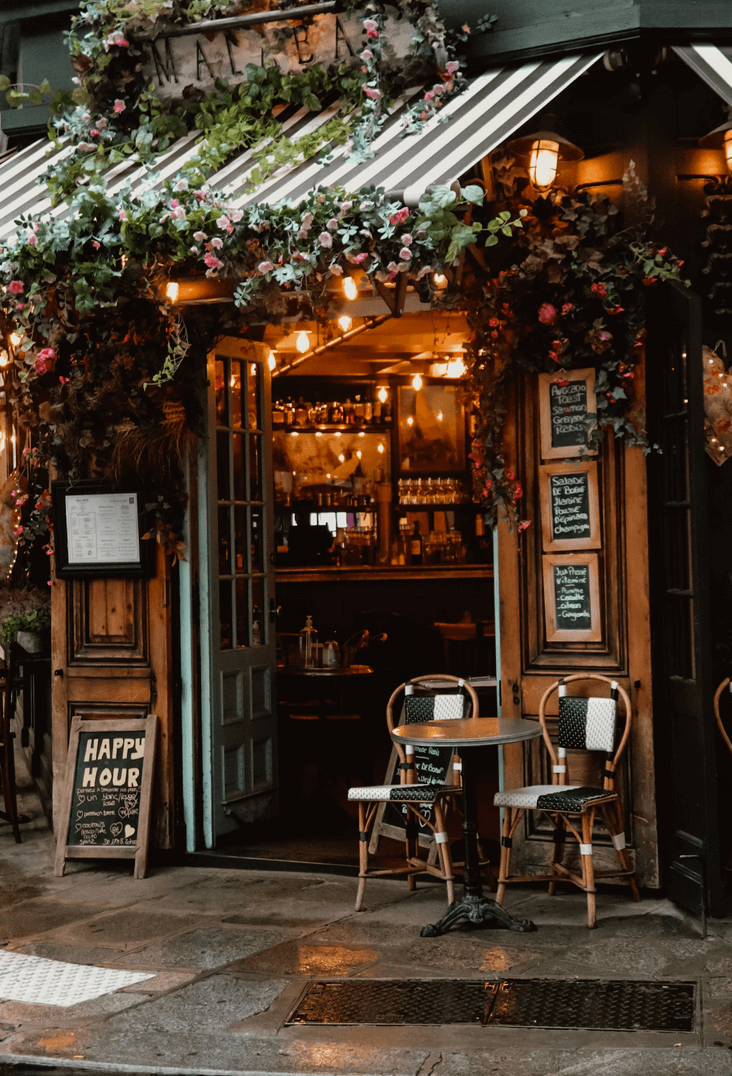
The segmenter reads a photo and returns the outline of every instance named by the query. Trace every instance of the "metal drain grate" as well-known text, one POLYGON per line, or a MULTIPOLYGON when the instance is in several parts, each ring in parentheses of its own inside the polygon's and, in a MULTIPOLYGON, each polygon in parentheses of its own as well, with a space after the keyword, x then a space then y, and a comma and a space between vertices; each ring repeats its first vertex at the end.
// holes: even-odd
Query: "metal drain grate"
POLYGON ((357 980, 317 981, 310 984, 286 1023, 291 1024, 350 1024, 373 1025, 474 1024, 586 1030, 671 1031, 694 1031, 696 985, 692 982, 510 979, 497 982, 450 980, 357 980))

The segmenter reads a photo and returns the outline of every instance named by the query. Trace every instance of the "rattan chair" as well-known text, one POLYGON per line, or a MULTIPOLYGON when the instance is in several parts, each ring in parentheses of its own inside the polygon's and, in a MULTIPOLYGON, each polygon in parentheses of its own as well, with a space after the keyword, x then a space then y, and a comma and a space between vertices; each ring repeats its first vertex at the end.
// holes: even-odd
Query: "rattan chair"
MULTIPOLYGON (((421 873, 430 873, 446 882, 448 903, 454 901, 454 874, 445 822, 446 801, 463 791, 459 779, 460 765, 454 758, 451 765, 440 765, 442 773, 453 773, 453 781, 436 780, 429 768, 408 744, 404 747, 397 743, 396 748, 399 761, 400 783, 350 788, 348 800, 358 802, 360 855, 359 882, 355 910, 361 910, 367 877, 392 874, 406 874, 410 891, 416 887, 415 876, 421 873), (405 863, 400 866, 369 868, 369 840, 379 809, 384 803, 396 805, 402 812, 405 820, 405 863), (418 824, 420 820, 434 836, 439 855, 439 863, 419 856, 418 824)), ((459 677, 445 674, 419 676, 399 686, 388 700, 386 711, 387 726, 390 732, 397 725, 477 716, 479 708, 478 698, 473 688, 459 677), (455 690, 449 693, 421 694, 418 686, 426 682, 453 685, 455 690), (395 709, 403 696, 403 706, 395 709), (400 715, 399 720, 394 719, 395 712, 400 715)), ((450 748, 440 748, 452 755, 450 748)))
POLYGON ((499 792, 494 796, 494 804, 504 809, 500 870, 496 900, 502 904, 507 884, 540 881, 549 881, 549 892, 553 894, 558 881, 571 882, 587 894, 588 927, 596 924, 595 881, 601 877, 624 877, 628 879, 635 900, 641 900, 625 842, 622 807, 615 786, 616 769, 628 742, 631 724, 631 704, 626 692, 615 682, 600 674, 581 673, 569 676, 552 684, 541 699, 539 715, 544 740, 551 761, 552 785, 537 785, 499 792), (514 876, 510 874, 511 845, 517 828, 527 810, 540 811, 553 825, 553 854, 549 872, 545 875, 514 876), (605 754, 602 788, 568 783, 568 751, 597 751, 605 754), (619 862, 618 869, 595 871, 593 867, 593 827, 597 815, 603 821, 611 837, 619 862), (567 696, 567 684, 605 683, 610 689, 610 698, 567 696), (579 842, 581 875, 568 868, 562 861, 567 830, 579 842), (556 691, 560 697, 556 747, 550 736, 546 716, 547 703, 556 691), (616 749, 616 713, 618 697, 622 702, 625 714, 625 726, 616 749))
POLYGON ((17 803, 14 750, 14 733, 11 728, 11 722, 14 711, 15 692, 19 683, 12 667, 0 668, 0 775, 5 811, 0 814, 10 824, 16 843, 21 843, 17 803))
POLYGON ((719 684, 714 697, 714 708, 715 718, 720 732, 728 749, 732 754, 732 743, 723 723, 720 711, 720 702, 723 692, 727 689, 732 690, 731 681, 728 676, 719 684))

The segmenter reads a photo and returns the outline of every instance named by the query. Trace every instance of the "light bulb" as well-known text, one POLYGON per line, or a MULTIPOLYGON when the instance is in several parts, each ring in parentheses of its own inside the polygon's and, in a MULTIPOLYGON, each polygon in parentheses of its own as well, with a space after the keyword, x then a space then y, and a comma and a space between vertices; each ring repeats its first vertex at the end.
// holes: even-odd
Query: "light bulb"
POLYGON ((388 392, 385 387, 381 387, 378 391, 378 399, 382 404, 386 402, 388 397, 388 392))
POLYGON ((414 419, 411 415, 407 419, 407 425, 411 427, 412 426, 414 425, 414 419))
POLYGON ((358 288, 356 282, 352 276, 347 276, 344 278, 343 287, 344 293, 347 299, 354 300, 358 297, 358 288))
POLYGON ((544 192, 549 190, 556 176, 558 162, 559 144, 553 140, 539 139, 532 144, 529 165, 529 177, 532 185, 538 192, 544 192))
POLYGON ((421 375, 417 373, 414 376, 412 380, 412 388, 417 391, 421 389, 423 385, 423 381, 421 375))
POLYGON ((436 416, 436 418, 438 422, 443 420, 444 416, 443 412, 439 411, 436 416))
POLYGON ((168 300, 172 303, 177 302, 179 294, 179 285, 177 282, 171 281, 166 285, 165 293, 168 300))
POLYGON ((447 278, 444 274, 440 273, 435 273, 433 276, 433 282, 436 288, 440 289, 444 289, 447 285, 447 278))
POLYGON ((309 333, 303 329, 298 335, 296 342, 296 349, 302 354, 306 353, 310 348, 309 333))
POLYGON ((10 363, 10 358, 6 350, 2 350, 0 353, 0 367, 5 367, 10 363))
POLYGON ((275 352, 270 349, 268 357, 268 366, 271 372, 276 368, 277 362, 275 352))
POLYGON ((362 458, 362 454, 361 450, 357 450, 356 455, 359 460, 362 458))
POLYGON ((379 454, 383 454, 385 450, 385 448, 383 443, 379 443, 377 446, 377 451, 379 454))
POLYGON ((257 371, 257 365, 253 362, 250 367, 250 373, 252 377, 256 377, 257 371))
POLYGON ((345 332, 349 331, 352 327, 353 321, 351 317, 347 315, 343 315, 338 318, 338 324, 342 331, 345 332))
POLYGON ((15 331, 11 333, 9 339, 11 344, 15 347, 19 346, 22 340, 22 335, 15 331))
POLYGON ((448 362, 445 376, 449 378, 455 378, 462 377, 466 372, 467 368, 462 359, 456 359, 448 362))
POLYGON ((343 453, 339 454, 338 458, 341 463, 344 463, 345 461, 345 457, 343 453))

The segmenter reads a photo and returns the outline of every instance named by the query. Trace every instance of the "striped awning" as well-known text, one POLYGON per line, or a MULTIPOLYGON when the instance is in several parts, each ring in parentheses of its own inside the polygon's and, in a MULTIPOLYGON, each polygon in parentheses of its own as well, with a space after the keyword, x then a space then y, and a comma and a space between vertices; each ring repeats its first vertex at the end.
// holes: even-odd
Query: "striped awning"
POLYGON ((696 43, 686 46, 673 46, 674 51, 732 108, 732 46, 721 47, 710 43, 696 43))
MULTIPOLYGON (((383 188, 412 206, 429 187, 453 184, 483 157, 517 131, 600 58, 598 54, 585 54, 492 69, 474 79, 415 135, 404 135, 404 118, 413 103, 422 98, 423 90, 399 102, 373 143, 374 157, 357 163, 340 145, 294 166, 276 172, 253 191, 249 180, 258 163, 250 151, 243 151, 209 178, 210 187, 222 191, 235 207, 242 208, 254 202, 272 204, 285 200, 296 205, 313 188, 339 186, 354 192, 371 185, 383 188)), ((0 170, 0 241, 9 238, 20 215, 62 217, 69 212, 67 204, 52 207, 49 197, 38 186, 48 166, 58 162, 71 151, 70 145, 57 146, 44 139, 16 153, 0 170)), ((155 160, 153 170, 129 159, 110 168, 105 175, 106 191, 113 195, 129 185, 133 192, 156 186, 173 177, 196 155, 202 134, 194 130, 155 160)), ((342 103, 334 101, 318 113, 293 106, 283 109, 277 117, 282 129, 293 140, 313 132, 338 113, 342 103)))

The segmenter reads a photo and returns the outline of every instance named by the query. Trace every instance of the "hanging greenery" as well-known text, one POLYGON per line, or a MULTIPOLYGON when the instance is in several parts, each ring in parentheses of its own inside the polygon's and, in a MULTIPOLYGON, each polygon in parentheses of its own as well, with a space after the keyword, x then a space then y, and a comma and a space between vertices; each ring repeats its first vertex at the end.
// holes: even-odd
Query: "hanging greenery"
POLYGON ((506 459, 503 441, 507 386, 522 373, 552 373, 561 386, 564 369, 591 368, 595 371, 597 425, 588 429, 588 446, 599 444, 608 431, 647 452, 649 447, 641 413, 635 406, 634 381, 636 365, 642 356, 645 336, 645 290, 662 280, 680 277, 681 262, 649 238, 654 210, 631 162, 624 179, 623 211, 605 197, 585 192, 574 194, 559 189, 537 197, 513 159, 508 157, 493 162, 500 196, 497 204, 505 213, 523 213, 523 227, 509 243, 491 250, 488 274, 477 273, 466 296, 473 335, 470 342, 473 385, 479 404, 480 421, 472 447, 475 495, 494 522, 502 513, 522 530, 531 522, 521 517, 522 488, 514 460, 506 459))

